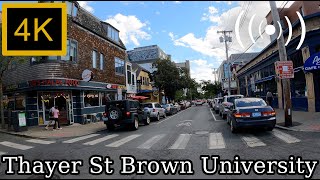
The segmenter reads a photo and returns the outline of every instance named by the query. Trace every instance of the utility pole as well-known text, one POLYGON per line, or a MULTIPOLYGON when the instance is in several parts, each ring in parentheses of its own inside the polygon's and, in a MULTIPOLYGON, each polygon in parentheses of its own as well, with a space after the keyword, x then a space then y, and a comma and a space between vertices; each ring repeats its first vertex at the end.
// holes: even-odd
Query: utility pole
POLYGON ((226 33, 230 33, 229 34, 233 32, 234 31, 227 31, 223 30, 225 31, 217 31, 217 33, 221 33, 223 34, 223 38, 220 38, 220 42, 224 41, 226 50, 226 59, 228 67, 228 95, 231 95, 231 87, 230 89, 231 81, 231 75, 230 64, 228 56, 228 47, 227 43, 228 41, 230 42, 232 41, 230 36, 226 36, 226 33))
MULTIPOLYGON (((292 115, 291 111, 292 107, 290 93, 290 79, 280 79, 280 81, 282 81, 283 90, 284 100, 285 122, 285 127, 292 126, 292 115)), ((279 26, 277 22, 280 22, 279 14, 276 6, 276 2, 274 1, 269 1, 271 9, 272 16, 276 31, 275 30, 275 34, 279 34, 280 27, 279 26)), ((280 61, 287 61, 287 57, 283 34, 281 32, 279 40, 278 38, 277 40, 279 56, 280 61)))

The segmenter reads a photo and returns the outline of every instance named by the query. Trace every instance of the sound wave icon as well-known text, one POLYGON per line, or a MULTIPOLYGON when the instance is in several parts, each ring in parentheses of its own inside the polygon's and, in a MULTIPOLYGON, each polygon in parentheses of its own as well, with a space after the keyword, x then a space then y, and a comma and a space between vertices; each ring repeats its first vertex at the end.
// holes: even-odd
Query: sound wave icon
MULTIPOLYGON (((299 18, 301 25, 301 36, 300 41, 297 47, 296 46, 296 50, 300 49, 300 48, 303 43, 305 38, 306 30, 305 23, 302 16, 301 16, 300 12, 296 11, 297 14, 299 18)), ((239 15, 236 21, 235 28, 235 30, 236 38, 241 47, 244 49, 243 43, 242 42, 240 38, 240 30, 239 32, 240 26, 239 28, 241 18, 244 12, 243 10, 239 15)), ((256 42, 253 37, 252 32, 252 27, 253 21, 256 15, 255 13, 251 18, 249 22, 248 30, 250 38, 253 44, 256 43, 256 42)), ((288 25, 289 31, 288 38, 285 44, 286 47, 289 43, 292 37, 292 26, 290 21, 288 17, 286 15, 285 17, 286 21, 288 25)), ((275 33, 276 29, 274 25, 267 25, 265 28, 265 32, 269 35, 273 35, 275 33)), ((279 34, 277 38, 278 39, 279 39, 282 33, 282 27, 280 22, 278 20, 277 23, 279 27, 279 34)), ((259 25, 259 34, 261 38, 262 40, 263 38, 261 28, 263 21, 264 20, 262 20, 259 25)))

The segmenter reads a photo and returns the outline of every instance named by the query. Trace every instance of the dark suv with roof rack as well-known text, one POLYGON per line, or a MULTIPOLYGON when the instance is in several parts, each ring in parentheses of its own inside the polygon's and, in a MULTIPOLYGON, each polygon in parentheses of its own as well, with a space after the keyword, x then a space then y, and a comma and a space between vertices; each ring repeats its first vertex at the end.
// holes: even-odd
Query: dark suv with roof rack
POLYGON ((119 100, 115 101, 109 101, 106 103, 105 110, 104 119, 103 117, 104 122, 109 130, 114 130, 116 127, 121 126, 126 126, 133 130, 137 130, 139 126, 139 123, 144 123, 142 124, 149 125, 150 123, 150 114, 148 111, 144 111, 144 110, 139 101, 133 100, 119 100))

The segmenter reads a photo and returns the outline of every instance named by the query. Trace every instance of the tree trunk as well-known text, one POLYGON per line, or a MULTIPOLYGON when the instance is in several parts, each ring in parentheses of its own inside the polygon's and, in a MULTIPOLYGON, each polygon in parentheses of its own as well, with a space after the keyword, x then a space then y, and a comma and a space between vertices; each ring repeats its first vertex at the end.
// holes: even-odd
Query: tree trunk
POLYGON ((1 125, 2 129, 5 129, 5 123, 4 114, 3 99, 3 90, 2 85, 3 87, 2 81, 0 81, 0 107, 1 121, 1 125))

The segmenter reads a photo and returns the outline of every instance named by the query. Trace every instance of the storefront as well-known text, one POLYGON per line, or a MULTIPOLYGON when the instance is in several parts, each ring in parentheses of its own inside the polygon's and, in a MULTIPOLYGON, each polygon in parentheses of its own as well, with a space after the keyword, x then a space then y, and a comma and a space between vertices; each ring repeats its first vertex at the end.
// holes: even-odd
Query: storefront
POLYGON ((96 115, 103 112, 107 101, 123 99, 125 92, 125 86, 121 85, 96 82, 89 82, 72 79, 46 79, 42 80, 34 80, 19 84, 10 88, 6 87, 5 92, 6 97, 5 104, 6 109, 10 108, 12 110, 26 110, 27 126, 46 125, 49 121, 49 111, 51 107, 58 106, 60 113, 59 117, 61 124, 65 124, 82 123, 85 115, 96 115))

